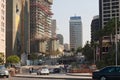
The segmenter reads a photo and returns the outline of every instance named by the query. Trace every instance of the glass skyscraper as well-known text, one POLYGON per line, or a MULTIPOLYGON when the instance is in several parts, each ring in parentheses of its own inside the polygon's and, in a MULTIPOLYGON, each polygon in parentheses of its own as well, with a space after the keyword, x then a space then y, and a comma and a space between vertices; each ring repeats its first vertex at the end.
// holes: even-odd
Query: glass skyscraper
POLYGON ((71 49, 75 49, 75 51, 78 47, 82 47, 82 24, 81 17, 79 16, 72 16, 74 17, 70 17, 69 25, 70 27, 70 47, 71 49))

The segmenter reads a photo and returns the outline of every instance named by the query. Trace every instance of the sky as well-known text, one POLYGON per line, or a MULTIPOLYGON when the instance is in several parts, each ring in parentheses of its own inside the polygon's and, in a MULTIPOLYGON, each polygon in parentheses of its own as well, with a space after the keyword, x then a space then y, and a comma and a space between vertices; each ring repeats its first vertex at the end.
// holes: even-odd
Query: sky
POLYGON ((64 43, 68 43, 69 45, 69 21, 71 16, 81 16, 82 20, 83 34, 83 44, 84 46, 87 41, 90 41, 91 37, 90 34, 91 36, 91 22, 94 16, 98 15, 99 11, 99 9, 98 0, 53 0, 52 10, 53 14, 52 18, 55 19, 56 19, 57 23, 57 34, 62 34, 64 38, 64 43))

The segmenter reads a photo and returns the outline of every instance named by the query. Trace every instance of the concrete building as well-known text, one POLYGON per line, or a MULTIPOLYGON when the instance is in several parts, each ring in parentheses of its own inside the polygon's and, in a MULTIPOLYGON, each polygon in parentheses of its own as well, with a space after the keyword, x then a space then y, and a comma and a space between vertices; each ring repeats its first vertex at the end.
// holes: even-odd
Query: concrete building
POLYGON ((99 0, 99 10, 100 20, 100 24, 102 27, 103 29, 104 27, 108 21, 116 16, 117 17, 120 19, 120 0, 99 0))
POLYGON ((51 27, 51 31, 52 39, 53 37, 56 38, 56 28, 57 28, 56 24, 56 20, 54 18, 52 21, 51 27))
POLYGON ((95 42, 99 41, 99 37, 95 34, 102 28, 100 28, 99 21, 99 16, 97 15, 98 16, 94 16, 93 19, 91 23, 91 42, 95 42))
MULTIPOLYGON (((0 5, 0 53, 2 53, 5 57, 6 55, 6 0, 1 0, 0 3, 1 7, 0 5)), ((4 59, 5 59, 5 58, 4 57, 4 59)))
MULTIPOLYGON (((100 23, 101 29, 103 29, 107 23, 107 22, 113 18, 115 18, 119 19, 120 22, 120 0, 99 0, 99 9, 100 23)), ((103 54, 107 53, 110 46, 106 46, 106 44, 110 45, 109 44, 111 40, 111 37, 109 36, 104 36, 102 42, 102 52, 103 54)), ((120 38, 120 36, 119 38, 120 34, 120 29, 117 29, 117 35, 119 40, 120 38)), ((115 40, 114 38, 113 41, 115 40)), ((113 27, 115 27, 114 25, 113 27)))
POLYGON ((57 51, 59 47, 59 40, 56 38, 51 38, 49 42, 49 49, 50 53, 52 51, 57 51))
POLYGON ((51 10, 51 6, 53 2, 52 0, 30 0, 30 11, 31 9, 30 14, 30 35, 31 45, 30 49, 32 53, 46 53, 47 42, 49 39, 50 37, 51 39, 51 17, 52 13, 51 10))
POLYGON ((29 22, 30 24, 29 20, 30 22, 29 18, 30 14, 29 5, 30 7, 29 2, 29 0, 7 0, 6 3, 7 4, 6 8, 7 6, 6 10, 7 8, 6 17, 7 17, 6 22, 6 50, 7 56, 9 56, 15 54, 19 56, 21 56, 21 54, 25 53, 29 53, 30 51, 29 44, 30 46, 30 38, 29 40, 30 36, 29 38, 30 29, 29 22))
POLYGON ((58 39, 60 44, 63 45, 64 41, 63 35, 61 34, 57 34, 57 39, 58 39))
POLYGON ((93 47, 94 45, 95 53, 95 60, 99 60, 100 56, 99 57, 100 54, 100 50, 99 52, 100 48, 98 46, 100 39, 100 38, 97 34, 100 30, 101 29, 100 25, 99 21, 100 22, 98 14, 97 16, 94 16, 92 21, 91 24, 91 43, 93 47))
POLYGON ((69 51, 70 51, 70 45, 66 43, 64 45, 64 50, 69 51))
POLYGON ((79 16, 72 16, 74 17, 70 17, 69 26, 70 24, 70 48, 75 50, 79 47, 82 47, 82 24, 81 17, 79 16))

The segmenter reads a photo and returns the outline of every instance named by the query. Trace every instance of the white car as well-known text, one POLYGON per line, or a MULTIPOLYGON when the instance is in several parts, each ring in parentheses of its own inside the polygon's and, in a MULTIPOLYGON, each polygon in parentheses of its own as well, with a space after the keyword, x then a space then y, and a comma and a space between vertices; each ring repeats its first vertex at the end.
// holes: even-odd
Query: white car
POLYGON ((50 72, 48 68, 46 67, 42 67, 42 69, 40 69, 37 71, 37 75, 43 75, 41 74, 49 75, 50 72))
POLYGON ((0 65, 0 77, 4 77, 4 76, 8 78, 9 76, 9 72, 5 67, 4 65, 0 65))

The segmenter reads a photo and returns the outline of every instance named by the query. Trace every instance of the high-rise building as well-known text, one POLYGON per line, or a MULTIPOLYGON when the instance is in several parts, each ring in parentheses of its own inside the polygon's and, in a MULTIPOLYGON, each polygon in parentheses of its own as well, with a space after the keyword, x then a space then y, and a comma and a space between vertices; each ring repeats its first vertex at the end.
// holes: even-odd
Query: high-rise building
POLYGON ((52 38, 56 38, 56 20, 54 18, 52 21, 51 28, 51 32, 52 38))
POLYGON ((102 28, 100 28, 99 21, 99 16, 94 16, 91 24, 91 42, 95 42, 99 41, 99 37, 95 34, 102 28))
MULTIPOLYGON (((30 24, 29 19, 30 10, 29 5, 30 7, 29 2, 29 0, 7 0, 6 3, 7 6, 6 7, 7 11, 6 9, 6 18, 7 16, 6 23, 6 50, 7 56, 9 56, 15 54, 19 56, 21 56, 21 54, 25 53, 29 53, 29 46, 30 44, 29 39, 30 41, 29 36, 30 29, 29 22, 30 24)), ((3 1, 5 0, 1 0, 3 1)))
POLYGON ((1 0, 0 3, 1 7, 0 5, 0 18, 1 16, 0 23, 0 53, 2 53, 5 57, 6 55, 6 0, 1 0))
POLYGON ((100 27, 101 25, 103 29, 105 25, 108 21, 116 16, 117 17, 120 19, 120 0, 99 0, 99 8, 100 22, 100 27))
POLYGON ((52 14, 51 9, 52 1, 54 0, 30 0, 30 33, 31 45, 31 49, 30 47, 31 52, 36 53, 45 53, 46 51, 47 40, 50 38, 51 38, 51 16, 52 14))
MULTIPOLYGON (((100 18, 99 16, 100 20, 100 23, 101 29, 105 28, 105 25, 108 23, 106 22, 110 22, 108 21, 114 18, 115 18, 119 19, 120 22, 120 1, 120 0, 99 0, 99 14, 100 18)), ((108 44, 112 41, 113 42, 114 40, 115 39, 111 40, 111 38, 108 34, 107 36, 104 36, 101 42, 102 42, 102 46, 101 53, 105 54, 106 53, 107 53, 110 46, 106 46, 106 42, 108 44)), ((118 27, 117 32, 117 34, 120 34, 120 30, 118 27)), ((118 39, 120 39, 119 36, 118 39)), ((115 27, 114 25, 113 27, 115 27)))
POLYGON ((63 45, 63 40, 64 42, 63 35, 61 34, 57 34, 57 39, 58 39, 60 44, 63 45))
POLYGON ((70 28, 70 48, 75 50, 79 47, 82 47, 82 24, 81 17, 79 16, 72 16, 74 17, 70 17, 70 22, 69 20, 70 28))

